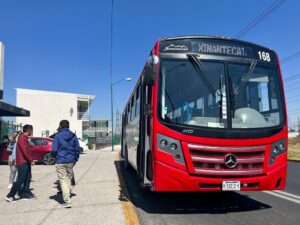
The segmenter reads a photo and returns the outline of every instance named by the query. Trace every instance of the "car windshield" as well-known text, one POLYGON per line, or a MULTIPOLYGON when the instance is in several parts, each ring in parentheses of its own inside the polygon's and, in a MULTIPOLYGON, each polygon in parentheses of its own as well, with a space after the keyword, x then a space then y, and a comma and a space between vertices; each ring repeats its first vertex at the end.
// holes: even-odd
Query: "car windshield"
POLYGON ((258 65, 254 61, 247 64, 226 63, 219 61, 207 61, 201 60, 200 66, 196 66, 197 59, 192 60, 188 59, 182 60, 169 59, 161 61, 160 84, 160 98, 159 102, 160 114, 160 118, 168 123, 203 127, 224 128, 237 128, 241 129, 270 127, 279 125, 283 120, 283 105, 279 78, 277 70, 263 67, 258 65))

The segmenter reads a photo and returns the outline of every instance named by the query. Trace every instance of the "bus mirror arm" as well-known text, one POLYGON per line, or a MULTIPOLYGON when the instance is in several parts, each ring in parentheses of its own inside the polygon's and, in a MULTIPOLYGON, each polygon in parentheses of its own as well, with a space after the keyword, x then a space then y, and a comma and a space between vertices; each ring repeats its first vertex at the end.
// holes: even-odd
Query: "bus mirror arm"
POLYGON ((154 85, 155 83, 155 66, 151 63, 146 63, 144 70, 144 81, 145 85, 150 86, 154 85))
POLYGON ((147 116, 151 115, 151 108, 150 104, 145 104, 144 107, 144 115, 147 116))

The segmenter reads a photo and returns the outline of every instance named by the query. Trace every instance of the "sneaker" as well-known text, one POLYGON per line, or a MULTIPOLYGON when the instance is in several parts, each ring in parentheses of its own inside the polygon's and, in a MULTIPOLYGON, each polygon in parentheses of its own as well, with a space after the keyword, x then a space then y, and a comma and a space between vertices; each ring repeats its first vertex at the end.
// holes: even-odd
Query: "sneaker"
POLYGON ((28 195, 23 195, 22 198, 22 200, 35 200, 36 199, 35 195, 31 194, 26 194, 28 195))
POLYGON ((28 195, 33 198, 35 199, 36 197, 36 195, 31 192, 28 194, 28 195))
POLYGON ((16 201, 15 197, 12 197, 6 196, 6 201, 8 202, 12 202, 16 201))
POLYGON ((24 196, 24 193, 20 191, 18 191, 17 194, 18 197, 21 198, 24 196))
POLYGON ((62 206, 60 207, 65 208, 71 208, 72 207, 71 203, 64 203, 60 205, 62 206))
POLYGON ((9 184, 7 187, 7 189, 11 189, 13 185, 14 184, 9 184))

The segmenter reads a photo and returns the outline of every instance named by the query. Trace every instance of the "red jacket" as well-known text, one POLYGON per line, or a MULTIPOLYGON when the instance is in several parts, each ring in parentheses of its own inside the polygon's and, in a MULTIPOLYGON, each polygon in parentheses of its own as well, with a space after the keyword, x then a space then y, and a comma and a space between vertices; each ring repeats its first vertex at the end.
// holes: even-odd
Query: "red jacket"
POLYGON ((27 164, 32 162, 32 158, 31 153, 29 147, 30 147, 28 139, 28 136, 24 135, 25 134, 20 134, 18 137, 17 141, 16 152, 16 165, 22 165, 27 163, 27 164))

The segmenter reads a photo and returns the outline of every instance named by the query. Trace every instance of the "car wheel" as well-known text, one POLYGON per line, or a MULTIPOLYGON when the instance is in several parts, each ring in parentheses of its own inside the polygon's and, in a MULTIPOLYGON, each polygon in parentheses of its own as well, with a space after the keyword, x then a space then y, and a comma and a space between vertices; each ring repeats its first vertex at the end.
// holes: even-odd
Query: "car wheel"
POLYGON ((43 158, 43 163, 46 165, 51 165, 55 164, 55 159, 56 158, 52 157, 51 153, 48 153, 44 155, 43 158))

